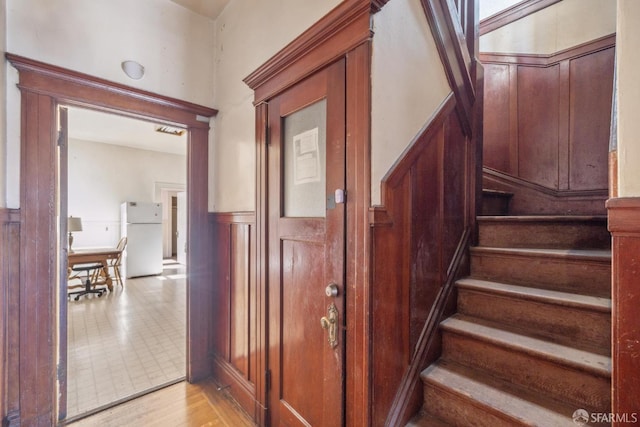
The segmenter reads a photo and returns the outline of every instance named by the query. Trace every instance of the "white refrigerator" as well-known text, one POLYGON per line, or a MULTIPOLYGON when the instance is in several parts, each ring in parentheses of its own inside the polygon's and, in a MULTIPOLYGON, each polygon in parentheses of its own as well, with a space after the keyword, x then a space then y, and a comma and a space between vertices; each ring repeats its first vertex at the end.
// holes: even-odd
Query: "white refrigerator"
POLYGON ((162 274, 163 269, 162 248, 162 203, 125 202, 121 206, 121 237, 127 237, 127 245, 125 249, 123 261, 127 278, 162 274))

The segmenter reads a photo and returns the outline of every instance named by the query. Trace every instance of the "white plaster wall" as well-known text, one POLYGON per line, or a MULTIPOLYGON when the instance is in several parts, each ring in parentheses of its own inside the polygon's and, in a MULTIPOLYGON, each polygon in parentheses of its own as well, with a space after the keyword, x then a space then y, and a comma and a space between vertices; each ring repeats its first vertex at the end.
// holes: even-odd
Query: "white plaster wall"
POLYGON ((282 0, 274 1, 232 0, 216 20, 215 76, 216 90, 214 105, 220 111, 214 121, 214 138, 210 146, 209 211, 243 211, 255 209, 255 115, 252 103, 253 93, 241 80, 248 75, 308 28, 338 4, 342 0, 282 0))
MULTIPOLYGON (((0 208, 6 207, 6 176, 7 172, 6 163, 6 103, 6 68, 3 63, 0 67, 0 208)), ((4 56, 6 49, 6 0, 0 0, 0 55, 4 56)))
POLYGON ((480 37, 480 52, 487 52, 543 54, 551 54, 616 32, 616 4, 611 0, 564 0, 499 29, 480 37))
POLYGON ((618 110, 618 180, 620 197, 640 197, 640 191, 640 141, 640 80, 637 75, 640 68, 640 57, 638 53, 640 49, 640 2, 636 0, 618 0, 617 37, 617 76, 618 110))
MULTIPOLYGON (((145 90, 208 106, 214 106, 214 22, 169 1, 149 0, 1 0, 7 2, 7 51, 16 54, 145 90), (136 60, 145 66, 145 76, 140 80, 131 80, 121 70, 121 62, 128 59, 136 60)), ((8 94, 6 157, 7 172, 6 201, 12 207, 19 207, 19 102, 18 95, 8 94)), ((18 73, 11 72, 8 79, 8 89, 13 92, 18 73)))
POLYGON ((6 77, 6 99, 4 119, 6 127, 2 133, 2 139, 0 143, 4 152, 3 166, 6 167, 3 190, 6 202, 6 207, 15 209, 20 207, 19 181, 20 179, 20 109, 21 97, 20 92, 16 85, 18 78, 18 73, 16 69, 8 65, 8 61, 5 65, 6 77))
POLYGON ((214 23, 209 19, 194 13, 170 1, 146 0, 8 0, 8 50, 13 53, 139 88, 212 107, 213 95, 213 71, 214 23), (145 76, 137 81, 129 79, 121 69, 121 62, 128 59, 136 60, 145 66, 145 76))
POLYGON ((156 192, 156 182, 186 185, 186 156, 131 148, 101 143, 70 139, 68 149, 68 211, 69 215, 83 218, 83 232, 74 233, 74 247, 115 247, 120 236, 120 204, 126 201, 158 202, 156 192))
POLYGON ((523 0, 479 0, 479 19, 482 20, 495 14, 516 4, 521 2, 523 0))
POLYGON ((372 67, 372 141, 371 200, 373 205, 381 204, 380 182, 399 157, 451 91, 422 7, 419 0, 392 0, 374 18, 374 32, 372 67))

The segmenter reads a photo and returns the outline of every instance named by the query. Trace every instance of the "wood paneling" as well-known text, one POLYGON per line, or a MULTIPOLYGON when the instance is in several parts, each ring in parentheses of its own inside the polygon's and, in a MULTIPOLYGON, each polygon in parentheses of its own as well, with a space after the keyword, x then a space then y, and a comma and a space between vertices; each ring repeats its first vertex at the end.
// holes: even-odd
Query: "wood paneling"
POLYGON ((207 211, 208 139, 208 124, 198 120, 198 115, 214 116, 215 110, 141 91, 75 72, 13 55, 7 54, 9 61, 19 72, 19 87, 22 94, 21 137, 20 242, 10 249, 20 254, 19 281, 12 287, 18 295, 18 313, 7 320, 7 330, 16 332, 19 337, 11 351, 19 351, 19 362, 13 366, 16 377, 8 383, 7 397, 11 400, 17 398, 19 406, 10 408, 13 422, 24 425, 54 425, 56 407, 56 372, 55 355, 58 331, 56 277, 57 244, 55 154, 57 135, 56 108, 62 104, 98 109, 129 116, 182 124, 189 130, 188 155, 188 257, 188 375, 190 381, 208 376, 211 371, 208 338, 213 301, 210 284, 207 211))
POLYGON ((509 117, 510 101, 510 92, 508 88, 510 73, 510 69, 509 65, 501 64, 484 64, 485 68, 485 99, 484 110, 489 113, 485 113, 485 121, 492 121, 484 124, 484 138, 493 142, 484 146, 484 163, 485 165, 498 170, 511 171, 510 158, 510 131, 509 122, 503 122, 509 117))
MULTIPOLYGON (((558 161, 559 101, 559 66, 555 65, 547 68, 519 67, 517 79, 518 143, 517 147, 518 159, 518 176, 524 179, 549 188, 558 189, 558 161)), ((485 137, 485 145, 489 145, 493 142, 485 137)))
POLYGON ((475 150, 463 131, 456 113, 454 99, 451 95, 441 107, 437 115, 423 130, 383 182, 383 207, 374 208, 371 213, 372 229, 372 363, 372 426, 403 425, 417 412, 421 405, 420 371, 439 356, 440 349, 437 328, 440 320, 452 311, 451 296, 453 280, 467 270, 466 251, 470 240, 470 222, 475 172, 473 165, 475 150))
POLYGON ((573 190, 586 190, 596 188, 607 188, 608 176, 607 170, 611 116, 611 103, 613 88, 612 67, 615 61, 615 49, 611 48, 592 55, 580 57, 570 62, 570 90, 569 115, 570 119, 569 136, 569 188, 573 190), (593 145, 592 141, 599 141, 593 145))
POLYGON ((212 316, 213 326, 212 351, 214 360, 213 367, 214 375, 222 386, 227 388, 247 412, 256 417, 256 388, 258 356, 257 306, 258 300, 256 286, 255 265, 251 260, 255 259, 255 214, 247 212, 209 214, 212 232, 213 256, 209 262, 215 265, 213 283, 215 305, 216 309, 212 316))
POLYGON ((19 337, 18 324, 10 320, 19 317, 19 277, 20 253, 18 249, 20 245, 20 211, 16 210, 1 208, 0 213, 0 346, 0 419, 7 420, 8 426, 19 417, 19 389, 13 385, 18 384, 19 354, 19 337))
POLYGON ((521 210, 511 212, 515 214, 554 213, 603 213, 608 184, 607 166, 615 49, 615 36, 608 36, 552 55, 480 54, 486 73, 484 110, 484 165, 499 173, 515 178, 509 183, 504 181, 492 188, 515 192, 511 206, 521 210), (540 189, 542 194, 528 192, 532 189, 540 189), (527 186, 530 190, 523 190, 522 185, 527 186), (565 200, 553 200, 554 196, 565 200), (578 210, 586 208, 589 212, 578 210))
MULTIPOLYGON (((640 321, 640 289, 637 285, 640 281, 640 270, 636 267, 640 261, 640 198, 614 198, 607 202, 609 217, 609 229, 613 235, 612 256, 612 393, 612 410, 613 414, 637 414, 640 397, 640 390, 637 386, 640 382, 640 321)), ((623 425, 614 421, 613 425, 623 425)))

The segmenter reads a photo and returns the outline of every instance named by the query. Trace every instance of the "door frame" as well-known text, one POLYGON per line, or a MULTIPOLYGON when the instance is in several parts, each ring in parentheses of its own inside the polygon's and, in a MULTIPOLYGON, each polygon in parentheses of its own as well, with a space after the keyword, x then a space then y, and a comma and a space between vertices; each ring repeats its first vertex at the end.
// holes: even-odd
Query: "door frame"
POLYGON ((170 225, 171 217, 171 197, 175 197, 180 192, 186 192, 186 185, 182 184, 165 182, 155 182, 154 201, 157 202, 163 203, 163 258, 171 258, 171 253, 167 254, 165 244, 168 240, 169 245, 171 245, 171 223, 170 225), (170 223, 166 225, 165 220, 170 223))
POLYGON ((345 285, 346 307, 345 426, 370 426, 370 324, 369 273, 370 232, 369 227, 370 192, 370 122, 371 100, 370 76, 371 66, 371 17, 387 1, 349 0, 339 5, 295 40, 243 80, 254 92, 254 103, 256 110, 256 259, 255 275, 257 284, 258 349, 257 371, 261 373, 256 380, 256 421, 261 427, 268 424, 269 363, 268 356, 268 269, 269 265, 268 242, 268 165, 267 161, 268 127, 268 101, 336 60, 345 59, 346 71, 346 187, 347 196, 346 211, 345 285))
POLYGON ((20 241, 19 289, 20 301, 14 317, 9 319, 9 330, 19 334, 17 365, 8 368, 19 372, 20 381, 8 386, 17 388, 8 392, 17 395, 16 407, 7 408, 21 425, 55 424, 57 417, 57 372, 58 320, 56 278, 58 245, 57 241, 55 156, 57 139, 56 111, 59 105, 77 106, 135 118, 172 124, 189 130, 187 157, 188 240, 187 305, 187 379, 191 382, 207 377, 211 372, 208 313, 212 313, 210 258, 208 212, 208 142, 209 118, 216 116, 216 110, 123 85, 8 53, 5 58, 19 71, 18 87, 21 92, 20 241))

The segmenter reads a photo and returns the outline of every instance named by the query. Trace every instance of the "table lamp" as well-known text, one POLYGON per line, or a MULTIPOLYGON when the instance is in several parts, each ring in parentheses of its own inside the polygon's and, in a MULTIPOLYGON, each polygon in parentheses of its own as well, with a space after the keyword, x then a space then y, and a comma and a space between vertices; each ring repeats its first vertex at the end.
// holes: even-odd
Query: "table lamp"
POLYGON ((68 240, 68 249, 70 253, 73 253, 72 247, 73 241, 73 237, 72 232, 75 232, 82 231, 82 225, 81 218, 79 217, 74 217, 70 216, 68 219, 68 231, 69 235, 68 240))

